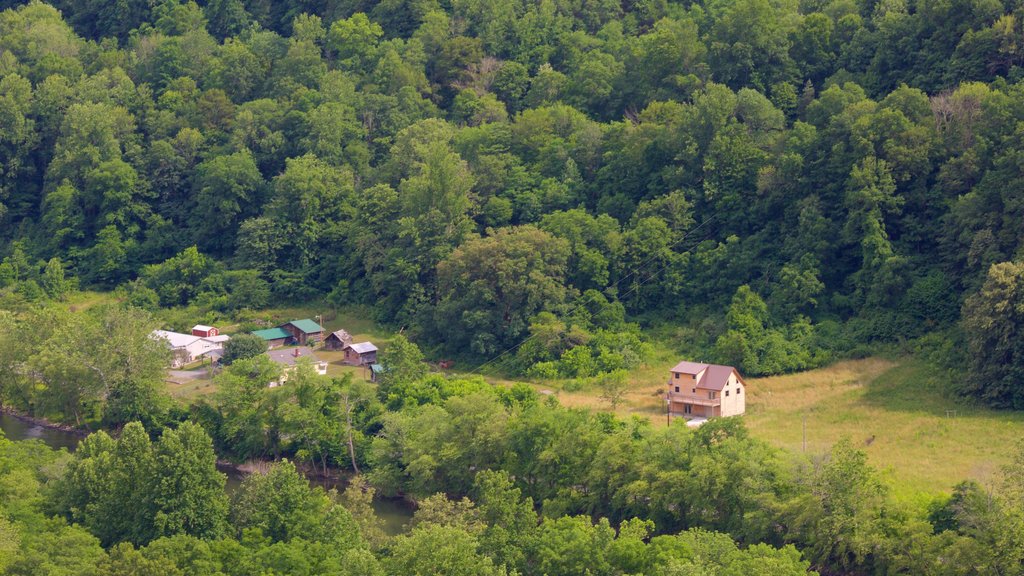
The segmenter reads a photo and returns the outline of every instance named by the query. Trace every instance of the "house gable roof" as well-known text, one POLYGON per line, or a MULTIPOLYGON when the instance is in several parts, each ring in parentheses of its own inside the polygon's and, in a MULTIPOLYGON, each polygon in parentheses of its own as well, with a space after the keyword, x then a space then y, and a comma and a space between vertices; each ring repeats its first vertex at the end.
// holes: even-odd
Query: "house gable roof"
POLYGON ((195 331, 202 331, 207 332, 213 329, 213 327, 212 326, 197 324, 197 325, 193 326, 192 330, 195 331))
POLYGON ((728 383, 730 375, 735 373, 738 381, 745 385, 737 370, 731 366, 698 363, 683 361, 670 370, 670 372, 695 375, 702 374, 697 382, 696 387, 701 389, 722 391, 728 383))
POLYGON ((257 336, 267 341, 281 339, 287 339, 292 337, 290 333, 279 327, 273 328, 253 331, 252 334, 257 336))
POLYGON ((201 339, 201 337, 192 335, 163 330, 156 330, 151 333, 152 338, 165 340, 173 348, 182 348, 188 346, 201 339))
POLYGON ((671 372, 684 374, 695 375, 708 368, 708 364, 685 361, 681 361, 676 366, 671 369, 671 372))
POLYGON ((265 353, 271 360, 282 365, 291 366, 296 364, 299 359, 308 358, 317 363, 318 359, 314 354, 312 350, 307 347, 297 347, 295 348, 290 348, 271 350, 265 353))
POLYGON ((359 354, 365 354, 363 353, 373 352, 378 350, 376 346, 369 342, 363 342, 357 343, 350 344, 345 348, 349 348, 359 354))
POLYGON ((323 327, 311 319, 304 319, 300 320, 294 320, 287 323, 283 326, 291 325, 297 328, 305 334, 310 334, 319 333, 324 331, 323 327))
POLYGON ((702 388, 712 390, 722 390, 727 385, 731 374, 736 373, 739 380, 739 374, 734 367, 719 365, 709 365, 705 374, 698 383, 698 388, 702 388))
POLYGON ((347 339, 351 339, 351 335, 347 331, 342 329, 334 332, 329 335, 328 338, 334 337, 342 341, 347 339))

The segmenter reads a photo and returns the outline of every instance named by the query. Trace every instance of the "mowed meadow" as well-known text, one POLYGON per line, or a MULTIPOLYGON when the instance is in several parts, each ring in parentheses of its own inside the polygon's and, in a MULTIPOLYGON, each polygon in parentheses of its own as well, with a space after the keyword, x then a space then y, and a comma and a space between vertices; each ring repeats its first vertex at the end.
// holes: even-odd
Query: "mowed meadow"
POLYGON ((881 470, 896 494, 903 499, 914 499, 949 490, 962 480, 971 479, 991 488, 1001 466, 1009 461, 1014 445, 1024 437, 1024 415, 1015 412, 997 411, 961 402, 949 392, 952 383, 944 381, 945 375, 922 361, 910 358, 891 360, 869 358, 838 363, 827 368, 791 375, 750 380, 747 423, 753 434, 781 447, 796 451, 803 451, 804 423, 806 415, 806 451, 813 454, 823 453, 836 441, 846 436, 867 453, 871 463, 881 470))
MULTIPOLYGON (((823 454, 845 436, 868 455, 869 460, 900 500, 922 504, 938 493, 947 493, 958 483, 969 478, 991 488, 1001 466, 1009 460, 1014 445, 1024 437, 1024 414, 992 410, 966 403, 954 395, 942 372, 922 361, 908 357, 889 359, 875 357, 839 362, 824 368, 788 375, 748 379, 746 425, 754 436, 795 453, 805 450, 812 455, 823 454)), ((649 419, 656 425, 665 425, 664 403, 661 397, 671 360, 655 355, 665 362, 651 362, 636 374, 622 404, 614 411, 620 416, 638 415, 649 419)), ((564 405, 606 410, 610 409, 594 389, 569 392, 539 385, 542 390, 551 390, 564 405)))

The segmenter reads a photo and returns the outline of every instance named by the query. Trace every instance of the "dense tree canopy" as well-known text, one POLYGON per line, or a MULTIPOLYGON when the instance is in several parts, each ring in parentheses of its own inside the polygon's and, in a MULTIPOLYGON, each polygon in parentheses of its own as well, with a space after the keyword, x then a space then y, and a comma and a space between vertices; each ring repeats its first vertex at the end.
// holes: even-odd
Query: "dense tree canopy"
POLYGON ((571 313, 575 296, 594 289, 640 318, 676 321, 694 333, 684 352, 738 363, 750 374, 800 369, 869 343, 900 341, 954 325, 955 311, 982 283, 990 265, 1019 257, 1024 218, 1018 202, 1022 60, 1012 41, 1019 17, 1014 8, 983 1, 944 3, 797 2, 758 0, 641 4, 539 2, 381 3, 218 1, 0 3, 0 246, 0 292, 7 308, 60 296, 73 286, 123 289, 141 307, 198 306, 221 313, 325 295, 331 302, 372 304, 379 320, 408 328, 413 339, 483 360, 524 341, 539 313, 571 313), (767 315, 742 329, 725 316, 743 286, 767 304, 767 315))
POLYGON ((624 377, 651 356, 644 330, 671 324, 675 353, 738 365, 748 375, 794 372, 890 343, 937 350, 941 361, 971 372, 961 389, 1001 408, 1024 407, 1024 272, 1024 55, 1019 46, 1024 11, 1014 3, 989 0, 723 0, 628 2, 505 1, 31 0, 0 3, 0 403, 79 427, 104 426, 71 456, 0 438, 0 574, 330 574, 369 576, 417 574, 714 574, 803 574, 812 566, 827 574, 1019 574, 1022 566, 1022 453, 1006 468, 1000 491, 966 483, 931 504, 927 519, 895 499, 848 441, 815 459, 785 454, 749 437, 740 421, 720 420, 693 431, 562 408, 527 386, 494 387, 481 378, 426 374, 422 351, 574 386, 596 385, 612 407, 621 400, 624 377), (363 306, 402 334, 385 352, 378 389, 349 378, 328 378, 301 364, 283 387, 267 388, 282 375, 257 339, 234 338, 212 395, 185 408, 171 403, 161 385, 168 352, 152 329, 223 318, 248 323, 253 309, 315 300, 363 306), (394 539, 381 534, 368 502, 371 489, 420 502, 408 532, 394 539), (287 460, 247 479, 228 499, 216 457, 287 460), (299 472, 333 469, 363 473, 344 498, 310 485, 299 472), (77 288, 110 291, 112 302, 70 310, 65 301, 77 288))
POLYGON ((966 332, 973 374, 966 386, 983 398, 999 406, 1019 409, 1024 407, 1024 335, 1021 331, 1024 326, 1024 263, 1005 262, 992 266, 980 291, 968 298, 964 306, 964 328, 966 332))

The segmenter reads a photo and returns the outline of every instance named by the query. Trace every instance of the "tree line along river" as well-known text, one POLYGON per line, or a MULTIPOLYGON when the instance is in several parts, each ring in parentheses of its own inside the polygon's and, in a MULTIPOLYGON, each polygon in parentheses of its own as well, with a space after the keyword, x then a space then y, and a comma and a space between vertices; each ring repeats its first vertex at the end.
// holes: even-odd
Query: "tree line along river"
MULTIPOLYGON (((6 413, 0 412, 0 429, 6 438, 14 441, 29 440, 38 440, 54 449, 65 449, 72 453, 84 438, 80 433, 52 428, 6 413)), ((413 508, 409 502, 401 499, 378 498, 373 501, 374 510, 383 523, 384 530, 389 534, 396 535, 404 532, 408 521, 412 518, 413 508)), ((227 477, 226 488, 230 494, 240 486, 245 474, 231 467, 219 467, 227 477)), ((346 479, 315 479, 310 482, 328 489, 335 488, 340 491, 345 488, 346 479)))

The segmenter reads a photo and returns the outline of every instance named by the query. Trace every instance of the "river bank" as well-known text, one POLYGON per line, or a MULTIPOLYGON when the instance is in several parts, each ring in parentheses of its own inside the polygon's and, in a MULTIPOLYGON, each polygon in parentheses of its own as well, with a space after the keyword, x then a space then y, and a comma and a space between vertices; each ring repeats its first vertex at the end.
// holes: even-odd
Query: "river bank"
POLYGON ((57 423, 41 418, 30 416, 9 406, 0 406, 0 413, 17 419, 29 424, 43 428, 62 432, 75 435, 83 438, 92 432, 80 429, 70 425, 57 423))
POLYGON ((0 411, 0 428, 6 437, 13 440, 39 439, 51 448, 58 449, 63 448, 73 452, 81 441, 87 436, 88 432, 25 415, 7 407, 2 407, 0 411))
MULTIPOLYGON (((90 432, 28 416, 3 406, 0 410, 0 429, 7 438, 15 441, 35 439, 54 449, 65 449, 73 453, 78 445, 90 432)), ((386 533, 396 535, 404 532, 415 508, 414 502, 401 498, 376 498, 373 502, 374 511, 381 520, 386 533)), ((238 489, 246 477, 254 473, 261 473, 273 465, 273 461, 261 460, 239 463, 218 459, 217 467, 226 477, 226 489, 230 494, 238 489)), ((346 488, 352 477, 347 471, 328 469, 326 475, 320 470, 301 463, 295 464, 312 484, 328 490, 335 489, 341 492, 346 488)))

